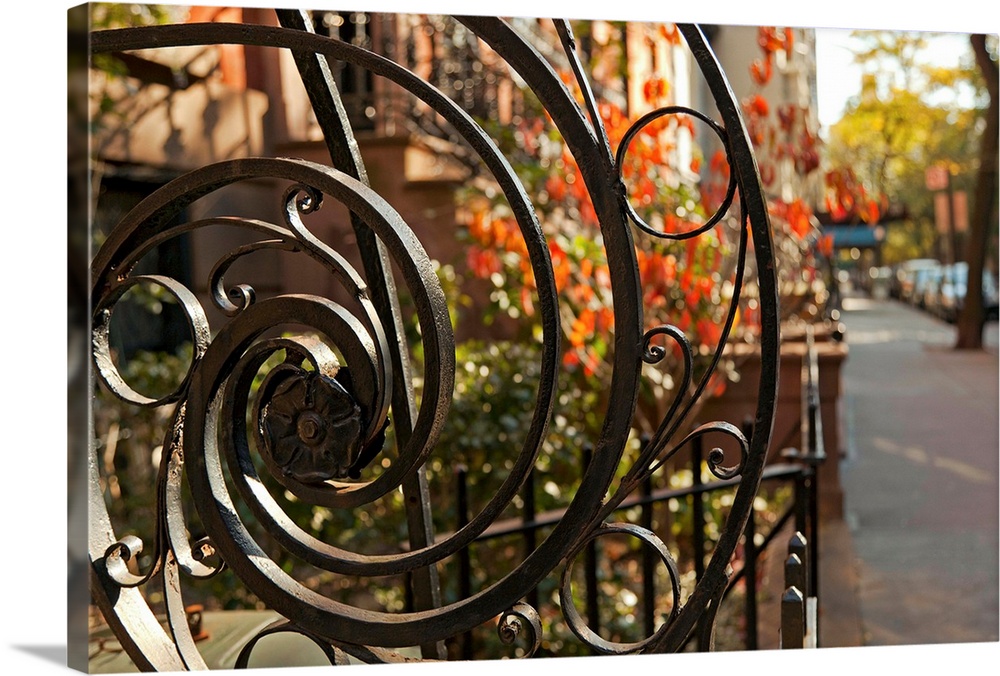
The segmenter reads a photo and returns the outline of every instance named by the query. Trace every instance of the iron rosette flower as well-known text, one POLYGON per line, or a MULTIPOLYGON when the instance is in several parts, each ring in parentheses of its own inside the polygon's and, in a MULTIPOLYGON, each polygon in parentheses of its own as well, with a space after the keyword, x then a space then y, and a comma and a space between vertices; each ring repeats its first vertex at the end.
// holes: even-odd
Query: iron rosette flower
POLYGON ((275 369, 263 387, 259 429, 264 442, 263 450, 284 475, 305 483, 320 483, 330 479, 348 477, 359 456, 363 424, 361 408, 345 387, 336 379, 317 372, 305 371, 296 367, 275 369))

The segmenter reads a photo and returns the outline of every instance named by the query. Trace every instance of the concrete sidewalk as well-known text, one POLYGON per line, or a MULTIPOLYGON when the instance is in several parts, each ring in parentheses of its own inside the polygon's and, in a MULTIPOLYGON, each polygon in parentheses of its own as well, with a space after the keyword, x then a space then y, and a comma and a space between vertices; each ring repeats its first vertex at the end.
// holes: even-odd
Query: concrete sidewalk
POLYGON ((857 588, 856 599, 824 598, 827 645, 848 645, 859 638, 862 645, 903 645, 998 641, 998 530, 998 413, 1000 409, 997 324, 989 324, 985 351, 953 351, 955 328, 897 302, 850 298, 843 304, 849 354, 842 372, 844 390, 842 417, 845 458, 841 465, 846 528, 831 523, 822 533, 821 544, 843 588, 857 588), (850 636, 852 616, 861 623, 861 637, 850 636))

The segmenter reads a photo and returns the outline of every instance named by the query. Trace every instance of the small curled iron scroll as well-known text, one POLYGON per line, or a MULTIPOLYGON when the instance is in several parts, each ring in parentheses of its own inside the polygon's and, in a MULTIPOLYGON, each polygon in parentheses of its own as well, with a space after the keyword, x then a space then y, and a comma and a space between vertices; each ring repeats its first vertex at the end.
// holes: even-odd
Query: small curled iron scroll
POLYGON ((531 657, 540 647, 542 632, 540 619, 536 610, 531 606, 525 603, 518 603, 500 616, 497 627, 497 633, 502 642, 507 645, 513 645, 520 635, 522 631, 526 632, 527 644, 523 657, 531 657))

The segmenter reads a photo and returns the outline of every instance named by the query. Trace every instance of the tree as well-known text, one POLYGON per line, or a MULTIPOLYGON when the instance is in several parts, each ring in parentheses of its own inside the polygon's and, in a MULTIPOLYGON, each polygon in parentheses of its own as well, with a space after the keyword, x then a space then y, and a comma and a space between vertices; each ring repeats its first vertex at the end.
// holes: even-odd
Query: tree
POLYGON ((958 320, 958 334, 955 349, 980 349, 982 345, 982 334, 985 310, 983 306, 982 279, 989 233, 997 193, 998 119, 1000 100, 998 89, 998 70, 995 41, 993 53, 988 49, 985 35, 977 34, 970 37, 977 64, 982 74, 990 98, 985 120, 985 128, 980 145, 980 158, 974 195, 974 209, 969 225, 970 229, 966 255, 968 266, 968 287, 963 309, 958 320))
POLYGON ((977 163, 976 153, 981 127, 978 121, 982 113, 981 89, 978 70, 971 61, 947 66, 930 66, 920 60, 921 53, 933 38, 933 34, 880 31, 852 33, 862 43, 854 59, 866 66, 860 94, 851 101, 843 117, 831 128, 828 149, 831 175, 842 176, 848 171, 867 200, 873 200, 882 212, 891 204, 905 205, 909 218, 894 226, 884 251, 887 264, 913 257, 934 256, 933 194, 926 190, 924 176, 926 167, 942 162, 951 166, 955 190, 971 189, 971 175, 977 163), (964 102, 968 99, 975 101, 973 107, 964 102))

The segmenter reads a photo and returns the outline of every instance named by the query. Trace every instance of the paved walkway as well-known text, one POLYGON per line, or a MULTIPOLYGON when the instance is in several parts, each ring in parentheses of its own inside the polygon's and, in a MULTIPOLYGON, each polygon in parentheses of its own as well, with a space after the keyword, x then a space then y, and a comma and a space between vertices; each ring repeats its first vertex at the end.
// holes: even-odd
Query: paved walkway
POLYGON ((846 455, 840 470, 845 493, 845 520, 852 534, 863 645, 903 645, 967 642, 998 641, 998 428, 999 421, 997 323, 989 324, 985 351, 953 351, 955 328, 897 302, 852 298, 845 300, 843 318, 850 352, 843 370, 843 435, 846 455))

